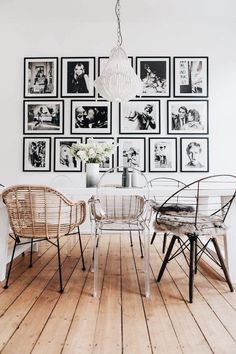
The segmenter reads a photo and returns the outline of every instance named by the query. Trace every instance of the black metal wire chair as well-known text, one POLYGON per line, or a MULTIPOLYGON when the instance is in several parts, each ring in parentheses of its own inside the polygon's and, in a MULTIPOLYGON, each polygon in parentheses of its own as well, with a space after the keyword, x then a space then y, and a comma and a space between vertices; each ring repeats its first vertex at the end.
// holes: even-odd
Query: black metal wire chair
POLYGON ((168 262, 172 260, 183 252, 183 254, 189 266, 189 302, 193 301, 194 276, 197 272, 197 265, 203 254, 207 255, 213 261, 222 268, 226 280, 231 291, 234 290, 216 237, 226 234, 226 228, 225 223, 228 213, 236 194, 236 176, 230 175, 215 175, 200 179, 185 186, 167 198, 160 207, 156 215, 156 219, 154 223, 154 227, 156 231, 169 232, 173 235, 157 278, 158 283, 160 281, 168 262), (215 252, 210 249, 210 243, 213 244, 215 252), (179 241, 176 249, 174 250, 175 241, 179 241))
MULTIPOLYGON (((154 189, 157 188, 161 193, 156 192, 157 194, 152 195, 151 204, 152 209, 154 213, 157 213, 159 208, 169 195, 170 191, 171 190, 175 191, 187 185, 185 183, 174 178, 166 177, 158 177, 153 179, 152 179, 148 182, 150 189, 154 189)), ((163 241, 162 252, 165 253, 167 238, 169 234, 168 232, 164 232, 163 239, 163 241)), ((156 236, 156 231, 154 231, 153 234, 151 241, 152 245, 154 241, 156 236)))

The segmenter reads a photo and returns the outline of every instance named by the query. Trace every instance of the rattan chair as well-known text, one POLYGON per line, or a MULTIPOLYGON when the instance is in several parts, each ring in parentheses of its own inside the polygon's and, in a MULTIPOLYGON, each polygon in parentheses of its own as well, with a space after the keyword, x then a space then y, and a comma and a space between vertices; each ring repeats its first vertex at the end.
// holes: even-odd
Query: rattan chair
POLYGON ((3 202, 5 203, 8 213, 10 226, 12 231, 10 235, 15 241, 5 287, 7 288, 15 252, 16 246, 29 243, 31 245, 30 260, 30 267, 32 267, 32 257, 33 243, 46 240, 57 247, 58 255, 59 272, 60 282, 60 292, 63 292, 60 252, 60 237, 71 234, 74 229, 77 228, 79 239, 83 268, 85 271, 85 267, 79 226, 85 221, 86 213, 86 205, 84 201, 73 202, 58 191, 48 186, 34 185, 14 185, 4 190, 2 194, 3 202), (23 243, 21 239, 25 239, 23 243))
MULTIPOLYGON (((155 213, 156 214, 159 208, 169 195, 170 191, 171 190, 176 191, 182 187, 186 186, 186 184, 174 178, 166 177, 158 177, 148 181, 148 182, 150 189, 157 189, 157 194, 151 195, 151 197, 150 204, 154 214, 155 213)), ((162 253, 165 253, 167 238, 167 236, 170 234, 164 231, 163 238, 162 253)), ((151 241, 152 245, 154 241, 156 236, 156 231, 154 231, 153 234, 151 241)))
MULTIPOLYGON (((121 171, 122 167, 113 168, 104 173, 100 179, 96 191, 96 195, 90 199, 90 211, 95 228, 94 229, 94 246, 93 250, 94 266, 94 296, 97 296, 97 282, 98 260, 97 252, 98 246, 98 240, 102 233, 115 231, 120 232, 131 232, 135 231, 138 233, 140 242, 140 248, 142 249, 141 235, 144 234, 144 245, 148 247, 146 241, 148 236, 146 232, 148 227, 146 217, 147 213, 146 208, 148 204, 149 190, 147 184, 147 180, 145 176, 142 172, 135 168, 129 167, 130 173, 135 170, 138 174, 139 178, 139 186, 134 189, 130 186, 129 188, 122 188, 121 181, 121 175, 118 173, 119 182, 112 184, 110 173, 118 171, 121 171)), ((146 275, 145 288, 145 293, 148 297, 150 292, 149 285, 149 258, 148 260, 149 253, 144 246, 144 265, 146 275)))
POLYGON ((189 184, 173 194, 161 205, 157 213, 154 227, 157 232, 170 232, 172 237, 160 270, 157 279, 158 283, 161 279, 168 262, 172 260, 182 253, 187 261, 189 268, 189 301, 193 302, 194 275, 197 273, 197 265, 203 254, 207 255, 213 261, 222 268, 225 277, 231 291, 234 290, 229 277, 228 271, 217 240, 218 237, 226 235, 226 225, 228 213, 236 194, 236 176, 228 175, 216 175, 203 178, 189 184), (177 247, 174 251, 175 241, 179 241, 177 247), (214 245, 214 253, 209 246, 214 245))

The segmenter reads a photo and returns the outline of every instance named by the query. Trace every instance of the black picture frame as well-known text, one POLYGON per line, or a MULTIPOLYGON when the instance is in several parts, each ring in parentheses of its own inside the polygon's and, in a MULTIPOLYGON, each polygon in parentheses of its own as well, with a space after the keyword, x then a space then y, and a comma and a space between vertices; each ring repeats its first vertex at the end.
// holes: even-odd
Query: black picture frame
POLYGON ((95 96, 94 79, 95 81, 95 57, 61 57, 61 97, 87 98, 94 98, 95 96))
POLYGON ((23 137, 23 171, 34 172, 51 172, 51 137, 45 137, 47 138, 37 136, 37 137, 31 136, 33 137, 23 137))
POLYGON ((117 140, 118 145, 117 154, 117 165, 120 166, 127 167, 131 166, 136 167, 142 171, 142 172, 146 172, 146 139, 143 137, 132 137, 128 136, 130 137, 118 137, 117 140), (124 154, 125 151, 125 156, 124 154))
POLYGON ((33 134, 46 135, 58 135, 64 133, 64 100, 23 100, 23 131, 25 135, 33 134))
POLYGON ((143 83, 143 91, 139 97, 151 98, 154 97, 170 97, 171 77, 171 58, 168 56, 164 57, 156 56, 140 56, 136 58, 136 72, 138 76, 139 76, 143 83))
POLYGON ((177 138, 163 137, 154 138, 150 137, 148 142, 149 150, 149 172, 177 172, 177 138))
POLYGON ((173 135, 171 134, 180 135, 204 135, 209 133, 209 104, 208 100, 167 100, 167 133, 173 135))
POLYGON ((122 136, 122 134, 156 134, 160 134, 161 130, 161 117, 160 100, 155 99, 151 100, 131 100, 126 103, 119 103, 119 132, 122 136))
POLYGON ((54 171, 57 172, 81 172, 82 170, 82 161, 79 160, 72 156, 69 151, 70 147, 74 144, 82 143, 82 138, 80 137, 57 137, 55 138, 54 139, 54 171))
POLYGON ((24 98, 58 98, 58 57, 24 57, 24 98))
POLYGON ((174 97, 189 97, 193 98, 204 97, 208 97, 209 92, 208 87, 208 61, 209 61, 207 56, 193 56, 187 57, 181 56, 179 57, 174 57, 174 67, 173 71, 174 79, 174 97))
POLYGON ((185 137, 180 139, 180 157, 181 155, 180 164, 180 172, 209 172, 209 139, 205 137, 185 137))
POLYGON ((112 103, 104 100, 94 101, 96 100, 71 100, 71 134, 82 135, 107 135, 111 134, 112 130, 112 103))
MULTIPOLYGON (((109 156, 109 157, 105 163, 100 164, 99 169, 100 172, 105 172, 112 168, 114 168, 114 154, 113 154, 109 156)), ((93 139, 97 141, 102 143, 103 142, 114 142, 115 144, 115 139, 112 137, 94 137, 93 139)), ((93 138, 91 137, 86 137, 85 139, 85 143, 87 143, 89 138, 93 138)))

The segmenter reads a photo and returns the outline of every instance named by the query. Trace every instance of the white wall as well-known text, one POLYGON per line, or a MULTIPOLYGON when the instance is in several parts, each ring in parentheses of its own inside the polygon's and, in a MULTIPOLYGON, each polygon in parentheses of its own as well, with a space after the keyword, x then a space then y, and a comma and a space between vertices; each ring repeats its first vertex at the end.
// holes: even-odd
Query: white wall
MULTIPOLYGON (((116 42, 116 26, 114 12, 115 0, 69 0, 65 2, 42 0, 36 3, 31 0, 0 0, 0 41, 1 45, 0 70, 0 105, 1 109, 0 152, 0 183, 8 184, 22 182, 49 183, 56 174, 55 172, 45 173, 30 173, 22 172, 23 104, 23 58, 29 56, 107 56, 116 42)), ((130 56, 209 56, 209 90, 210 128, 209 132, 210 148, 210 173, 236 173, 236 160, 234 156, 236 148, 236 117, 235 113, 236 87, 236 43, 235 39, 236 27, 236 0, 200 0, 196 1, 190 0, 122 0, 122 24, 124 47, 130 56)), ((65 100, 65 136, 69 135, 70 114, 69 109, 70 99, 65 100)), ((166 99, 162 99, 162 135, 166 135, 166 99)), ((189 173, 173 174, 184 180, 193 180, 197 174, 189 173)), ((113 113, 113 136, 118 135, 118 116, 113 113)), ((81 181, 77 173, 69 173, 74 185, 80 185, 81 181)), ((197 176, 202 176, 207 173, 202 173, 197 176)), ((85 183, 84 173, 82 183, 85 183)))

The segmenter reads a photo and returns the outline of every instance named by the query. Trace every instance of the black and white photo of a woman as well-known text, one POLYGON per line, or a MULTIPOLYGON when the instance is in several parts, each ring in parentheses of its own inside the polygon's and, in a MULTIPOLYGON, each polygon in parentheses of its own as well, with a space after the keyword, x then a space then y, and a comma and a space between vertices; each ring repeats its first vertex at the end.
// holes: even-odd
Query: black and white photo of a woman
POLYGON ((149 172, 172 172, 176 171, 177 167, 176 162, 176 156, 177 152, 176 147, 176 138, 149 138, 149 172))
POLYGON ((141 170, 141 171, 145 171, 145 138, 119 138, 117 139, 118 145, 118 164, 119 166, 128 167, 135 167, 141 170))
POLYGON ((23 171, 50 171, 51 167, 51 158, 50 154, 51 144, 51 138, 40 138, 34 137, 28 138, 24 137, 23 140, 23 171))
POLYGON ((82 142, 82 138, 79 138, 73 139, 65 137, 66 138, 55 138, 54 141, 54 171, 58 171, 71 172, 77 171, 77 172, 82 170, 82 165, 81 161, 76 159, 72 155, 70 151, 73 144, 77 144, 82 142))

